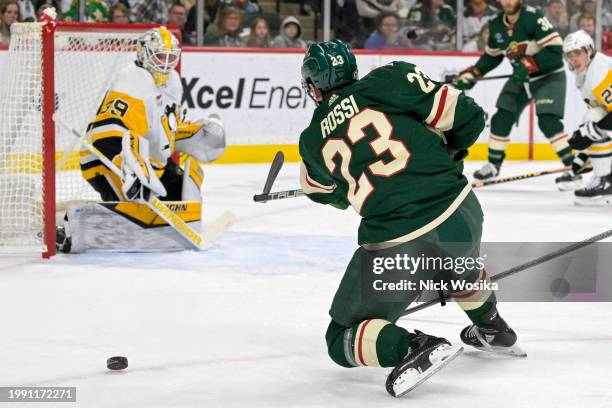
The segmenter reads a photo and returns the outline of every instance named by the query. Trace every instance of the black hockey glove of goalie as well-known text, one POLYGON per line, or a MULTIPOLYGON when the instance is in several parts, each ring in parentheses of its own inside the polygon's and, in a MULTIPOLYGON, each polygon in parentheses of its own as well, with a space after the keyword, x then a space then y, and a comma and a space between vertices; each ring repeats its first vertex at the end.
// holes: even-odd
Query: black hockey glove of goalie
POLYGON ((592 143, 602 141, 604 140, 604 136, 602 136, 597 128, 596 124, 592 121, 588 121, 579 126, 579 127, 572 135, 568 142, 569 146, 574 149, 578 150, 582 150, 588 148, 592 143))

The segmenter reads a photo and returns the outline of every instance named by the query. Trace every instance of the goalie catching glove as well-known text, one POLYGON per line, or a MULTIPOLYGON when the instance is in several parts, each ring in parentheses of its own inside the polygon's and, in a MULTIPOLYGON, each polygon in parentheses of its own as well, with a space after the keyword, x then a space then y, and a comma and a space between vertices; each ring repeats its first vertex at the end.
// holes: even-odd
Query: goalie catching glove
POLYGON ((157 196, 165 197, 167 193, 165 188, 155 173, 149 159, 149 143, 147 139, 133 135, 127 130, 122 137, 122 152, 113 160, 121 169, 122 191, 127 200, 134 201, 144 197, 146 192, 150 191, 157 196))
POLYGON ((199 162, 204 163, 210 162, 215 160, 223 154, 226 148, 225 130, 221 118, 215 114, 211 114, 206 120, 202 120, 195 122, 188 122, 180 123, 175 135, 175 151, 188 154, 199 162))

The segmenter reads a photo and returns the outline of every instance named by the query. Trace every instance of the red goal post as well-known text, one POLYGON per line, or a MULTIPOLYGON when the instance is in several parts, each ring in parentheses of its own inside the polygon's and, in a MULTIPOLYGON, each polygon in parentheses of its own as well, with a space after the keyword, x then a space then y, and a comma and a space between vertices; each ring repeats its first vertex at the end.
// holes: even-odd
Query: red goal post
MULTIPOLYGON (((52 22, 48 23, 14 23, 11 28, 11 42, 2 71, 3 85, 0 89, 0 253, 41 252, 45 258, 55 255, 56 210, 74 201, 98 200, 99 196, 81 177, 79 166, 79 153, 81 149, 74 136, 57 126, 53 121, 54 113, 83 135, 115 73, 135 59, 137 41, 146 31, 159 25, 133 24, 52 22)), ((180 31, 175 27, 168 27, 181 42, 180 31)))

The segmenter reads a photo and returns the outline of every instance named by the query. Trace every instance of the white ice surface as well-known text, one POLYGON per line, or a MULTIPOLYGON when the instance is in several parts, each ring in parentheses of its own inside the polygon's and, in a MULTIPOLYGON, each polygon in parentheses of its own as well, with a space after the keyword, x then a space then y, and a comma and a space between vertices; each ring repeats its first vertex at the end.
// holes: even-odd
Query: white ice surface
MULTIPOLYGON (((344 369, 333 364, 326 354, 324 334, 329 321, 327 313, 333 294, 355 247, 358 218, 354 213, 316 205, 304 197, 260 204, 252 203, 251 196, 261 190, 268 167, 264 165, 206 167, 207 211, 212 219, 228 208, 235 212, 239 220, 212 250, 205 253, 60 255, 48 262, 33 258, 0 258, 0 386, 77 386, 78 407, 372 407, 407 406, 424 408, 445 407, 612 407, 612 303, 503 303, 498 309, 519 335, 520 343, 529 355, 527 359, 495 358, 470 350, 401 401, 392 399, 384 391, 385 369, 344 369), (117 354, 129 357, 129 369, 113 373, 105 368, 106 358, 117 354)), ((551 176, 476 190, 485 212, 485 241, 576 241, 612 227, 612 210, 574 207, 571 193, 557 192, 551 176)), ((464 314, 453 304, 445 308, 433 307, 399 322, 408 329, 415 328, 459 342, 459 331, 468 323, 464 314)), ((520 174, 538 168, 557 168, 557 162, 531 163, 506 163, 503 175, 520 174)), ((297 165, 286 165, 273 189, 297 188, 297 165)), ((73 404, 42 404, 46 407, 67 407, 73 404)), ((467 163, 470 174, 480 163, 467 163)), ((17 407, 43 405, 19 403, 17 407)))

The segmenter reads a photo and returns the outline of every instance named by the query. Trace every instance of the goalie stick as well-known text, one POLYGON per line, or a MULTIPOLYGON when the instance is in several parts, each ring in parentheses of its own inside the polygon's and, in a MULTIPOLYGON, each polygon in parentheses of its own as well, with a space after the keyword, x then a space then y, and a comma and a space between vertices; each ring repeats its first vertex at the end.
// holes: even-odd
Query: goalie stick
MULTIPOLYGON (((491 180, 481 181, 472 183, 472 188, 479 188, 491 185, 499 184, 531 178, 543 176, 568 171, 571 169, 571 165, 556 169, 539 171, 521 175, 513 176, 491 180)), ((255 202, 266 202, 271 200, 275 200, 298 197, 305 195, 302 189, 295 189, 293 190, 288 190, 268 193, 264 193, 256 195, 253 198, 255 202)))
MULTIPOLYGON (((495 282, 517 273, 541 264, 594 243, 605 239, 612 236, 612 229, 588 238, 582 241, 577 242, 522 264, 518 265, 507 270, 491 276, 491 282, 495 282)), ((443 297, 433 299, 417 306, 409 308, 400 315, 402 316, 406 316, 429 307, 438 303, 445 303, 452 298, 449 293, 445 293, 443 297)))
MULTIPOLYGON (((207 234, 200 234, 195 231, 160 200, 149 192, 146 196, 142 195, 139 201, 143 203, 167 223, 198 250, 204 250, 209 248, 231 225, 235 220, 234 214, 230 211, 225 211, 213 224, 207 231, 207 234)), ((121 170, 111 161, 105 156, 90 142, 60 119, 54 115, 53 120, 66 130, 75 136, 84 147, 97 156, 99 160, 119 177, 121 177, 121 170)))

